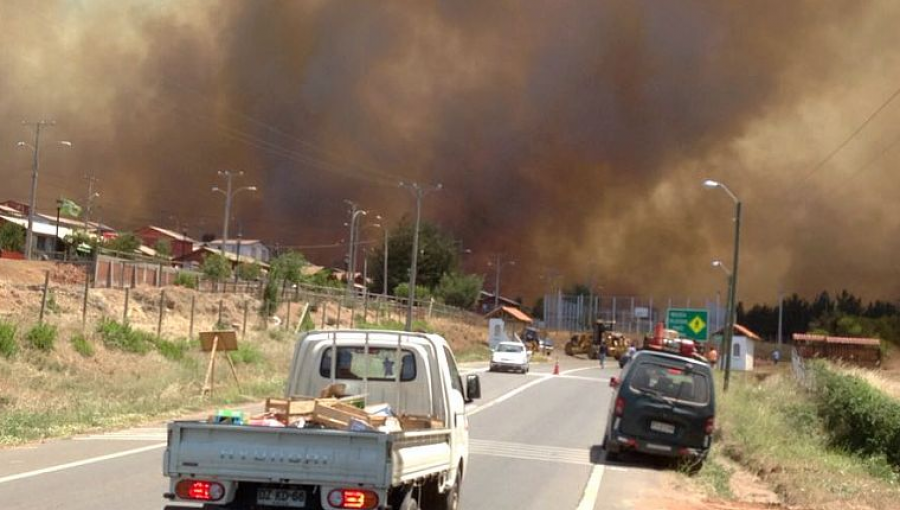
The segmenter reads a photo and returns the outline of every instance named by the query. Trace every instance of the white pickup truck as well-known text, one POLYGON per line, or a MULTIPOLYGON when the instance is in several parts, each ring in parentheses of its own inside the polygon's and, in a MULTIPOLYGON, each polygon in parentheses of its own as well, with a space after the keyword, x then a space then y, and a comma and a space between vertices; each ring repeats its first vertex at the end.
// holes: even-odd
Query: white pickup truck
POLYGON ((465 404, 481 396, 478 375, 461 376, 447 341, 438 335, 390 331, 339 330, 310 332, 297 341, 284 396, 317 396, 323 388, 336 383, 345 384, 349 394, 364 395, 368 404, 388 403, 396 414, 427 416, 435 423, 430 429, 388 432, 213 424, 204 422, 176 421, 168 425, 168 442, 163 461, 163 474, 170 478, 170 491, 163 496, 176 503, 165 506, 166 510, 197 509, 184 503, 202 504, 202 509, 355 509, 450 510, 458 507, 460 487, 468 461, 468 427, 465 404))

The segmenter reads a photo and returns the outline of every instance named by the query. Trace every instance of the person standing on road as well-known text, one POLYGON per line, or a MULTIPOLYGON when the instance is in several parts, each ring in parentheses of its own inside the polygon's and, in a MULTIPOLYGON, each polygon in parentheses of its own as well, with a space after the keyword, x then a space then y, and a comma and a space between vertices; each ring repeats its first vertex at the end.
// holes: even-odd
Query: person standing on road
POLYGON ((598 356, 600 364, 601 369, 605 369, 605 360, 607 356, 608 352, 608 347, 605 341, 600 343, 599 350, 599 354, 598 356))

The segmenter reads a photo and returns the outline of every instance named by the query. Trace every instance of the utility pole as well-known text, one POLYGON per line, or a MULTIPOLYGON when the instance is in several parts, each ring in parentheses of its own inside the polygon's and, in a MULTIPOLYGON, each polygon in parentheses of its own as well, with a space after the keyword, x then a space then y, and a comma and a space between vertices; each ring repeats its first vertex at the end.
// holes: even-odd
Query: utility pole
POLYGON ((32 176, 27 223, 25 250, 25 259, 32 260, 34 239, 33 236, 33 225, 35 212, 39 165, 40 143, 40 137, 42 129, 46 126, 51 126, 56 123, 51 120, 40 120, 35 122, 22 121, 22 124, 26 126, 34 126, 34 140, 32 145, 25 142, 18 142, 17 147, 27 147, 31 149, 33 154, 32 165, 32 176))
POLYGON ((413 195, 416 200, 416 217, 414 234, 412 252, 412 258, 410 276, 408 304, 406 326, 406 331, 412 331, 412 326, 413 310, 416 292, 416 279, 417 273, 418 251, 419 232, 421 219, 421 208, 423 199, 428 193, 442 190, 442 183, 435 186, 422 186, 418 183, 408 183, 400 182, 398 186, 408 189, 413 195))
POLYGON ((495 296, 494 309, 499 308, 500 296, 500 286, 502 265, 506 264, 515 265, 516 261, 512 260, 502 261, 502 254, 495 254, 495 260, 489 263, 495 266, 495 283, 494 290, 495 296))
POLYGON ((226 187, 224 190, 215 185, 211 190, 225 195, 224 214, 222 237, 221 251, 224 256, 227 249, 231 209, 233 197, 242 191, 257 191, 256 186, 243 186, 233 190, 232 187, 232 181, 235 176, 243 176, 244 171, 233 172, 229 170, 217 171, 218 176, 226 178, 226 187))
POLYGON ((778 320, 777 343, 777 347, 780 352, 782 347, 783 315, 783 308, 784 294, 783 289, 779 289, 779 309, 778 320))

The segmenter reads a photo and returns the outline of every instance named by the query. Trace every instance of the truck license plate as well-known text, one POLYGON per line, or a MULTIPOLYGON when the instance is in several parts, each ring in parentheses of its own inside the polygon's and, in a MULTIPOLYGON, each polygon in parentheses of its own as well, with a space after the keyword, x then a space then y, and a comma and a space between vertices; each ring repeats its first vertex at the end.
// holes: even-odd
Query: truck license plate
POLYGON ((659 432, 667 434, 675 434, 675 426, 671 424, 662 422, 655 421, 651 421, 650 425, 650 429, 653 431, 659 432))
POLYGON ((257 491, 257 505, 277 506, 297 508, 304 508, 306 505, 306 494, 305 490, 295 489, 265 488, 259 488, 257 491))

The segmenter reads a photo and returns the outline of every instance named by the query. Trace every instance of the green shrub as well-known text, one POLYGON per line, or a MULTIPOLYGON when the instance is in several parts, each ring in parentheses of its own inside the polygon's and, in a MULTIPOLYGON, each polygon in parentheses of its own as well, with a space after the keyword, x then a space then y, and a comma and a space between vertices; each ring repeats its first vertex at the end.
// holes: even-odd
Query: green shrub
POLYGON ((26 339, 31 347, 43 351, 51 351, 54 347, 58 332, 56 326, 51 325, 44 323, 40 323, 31 328, 26 334, 26 339))
POLYGON ((198 276, 194 274, 181 271, 183 272, 178 272, 173 283, 177 286, 181 286, 187 288, 196 289, 198 285, 198 276))
POLYGON ((187 350, 189 345, 186 340, 176 340, 172 341, 164 339, 160 339, 156 341, 156 349, 162 356, 170 360, 179 361, 183 359, 187 350))
POLYGON ((890 464, 900 468, 900 402, 892 398, 858 377, 838 373, 831 369, 823 362, 816 362, 811 366, 815 378, 817 410, 834 445, 866 456, 885 456, 890 464))
POLYGON ((106 347, 132 353, 144 354, 150 351, 154 344, 156 339, 152 334, 138 330, 132 329, 130 325, 123 325, 111 319, 103 319, 97 327, 97 331, 106 347))
POLYGON ((235 364, 260 364, 263 360, 263 354, 254 346, 248 342, 239 343, 238 349, 229 353, 232 359, 235 364))
POLYGON ((16 326, 8 322, 0 321, 0 355, 8 359, 13 357, 18 352, 18 345, 16 339, 16 326))
POLYGON ((92 357, 94 354, 94 347, 90 342, 85 335, 79 333, 72 337, 70 341, 74 350, 78 353, 84 357, 92 357))

